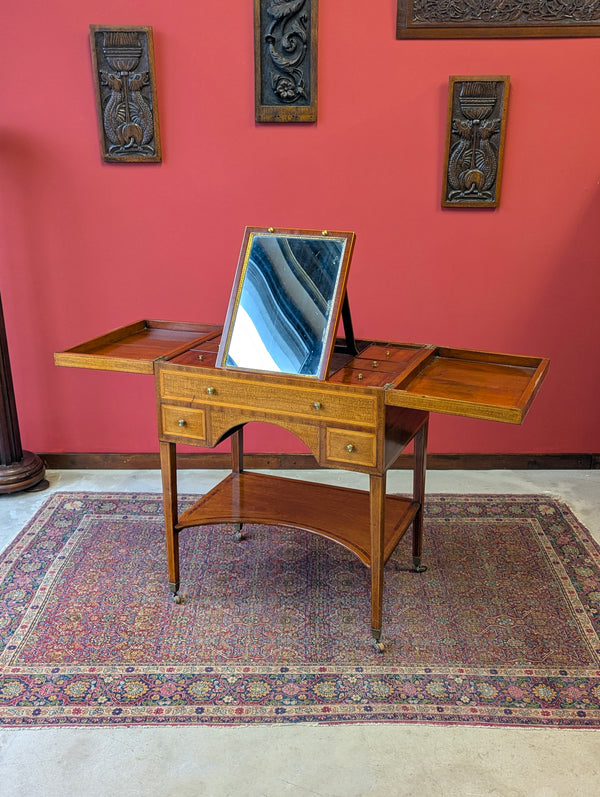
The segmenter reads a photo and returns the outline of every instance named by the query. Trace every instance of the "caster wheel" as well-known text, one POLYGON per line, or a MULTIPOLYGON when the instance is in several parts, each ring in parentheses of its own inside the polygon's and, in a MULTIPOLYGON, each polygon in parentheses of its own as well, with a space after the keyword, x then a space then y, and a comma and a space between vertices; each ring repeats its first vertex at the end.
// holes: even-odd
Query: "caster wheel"
POLYGON ((182 604, 182 599, 180 595, 179 594, 175 594, 173 597, 173 600, 175 604, 182 604))
POLYGON ((377 640, 373 639, 373 645, 376 651, 382 654, 385 650, 385 644, 379 640, 377 640))
POLYGON ((242 530, 242 524, 240 523, 235 523, 234 526, 234 540, 236 541, 240 541, 244 539, 244 536, 242 530))

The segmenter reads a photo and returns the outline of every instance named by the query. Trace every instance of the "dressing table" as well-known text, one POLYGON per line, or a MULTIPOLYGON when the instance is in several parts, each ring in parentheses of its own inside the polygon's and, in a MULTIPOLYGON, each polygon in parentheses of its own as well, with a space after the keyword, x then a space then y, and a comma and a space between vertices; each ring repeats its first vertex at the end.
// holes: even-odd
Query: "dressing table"
POLYGON ((430 411, 516 424, 523 420, 545 376, 549 361, 543 358, 354 338, 346 291, 346 281, 354 240, 352 233, 247 228, 225 324, 221 325, 141 320, 55 355, 56 365, 154 374, 164 505, 169 586, 177 603, 180 599, 178 534, 188 527, 230 523, 238 540, 246 523, 301 528, 345 546, 371 570, 371 632, 375 646, 381 651, 383 567, 406 532, 412 527, 412 567, 421 572, 428 422, 430 411), (305 442, 320 466, 364 473, 369 476, 369 489, 364 491, 256 473, 244 470, 244 426, 252 422, 277 424, 305 442), (228 437, 231 441, 232 473, 186 511, 178 513, 176 445, 183 444, 212 448, 228 437), (413 494, 409 497, 386 494, 386 473, 411 441, 414 445, 413 494), (269 359, 255 359, 262 345, 269 359))

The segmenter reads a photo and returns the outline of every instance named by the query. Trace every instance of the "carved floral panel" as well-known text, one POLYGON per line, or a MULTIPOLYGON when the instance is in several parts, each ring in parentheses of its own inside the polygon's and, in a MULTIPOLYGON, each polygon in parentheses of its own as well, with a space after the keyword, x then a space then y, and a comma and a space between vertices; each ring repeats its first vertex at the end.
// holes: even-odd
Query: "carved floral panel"
POLYGON ((317 119, 317 23, 318 5, 317 0, 254 0, 255 68, 255 118, 257 122, 311 122, 317 119))
POLYGON ((503 160, 509 80, 509 76, 473 77, 451 76, 449 82, 449 94, 442 207, 497 207, 499 203, 503 160))
POLYGON ((90 30, 90 40, 97 109, 101 155, 104 161, 117 162, 161 162, 161 153, 154 59, 152 27, 107 27, 91 25, 90 30))

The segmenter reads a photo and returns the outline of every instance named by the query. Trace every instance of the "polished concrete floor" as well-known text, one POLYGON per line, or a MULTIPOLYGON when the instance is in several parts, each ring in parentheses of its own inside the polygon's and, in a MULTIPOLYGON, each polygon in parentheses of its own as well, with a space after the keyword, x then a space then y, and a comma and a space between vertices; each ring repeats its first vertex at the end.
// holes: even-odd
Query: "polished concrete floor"
MULTIPOLYGON (((282 795, 335 797, 415 795, 419 797, 482 796, 515 797, 600 796, 600 731, 589 731, 387 725, 321 726, 311 724, 233 728, 157 728, 0 730, 0 796, 5 797, 79 797, 135 797, 142 795, 168 797, 225 796, 276 797, 282 795)), ((600 544, 600 471, 431 471, 428 475, 428 492, 491 493, 546 493, 566 501, 600 544)), ((44 492, 0 497, 0 549, 6 546, 52 491, 160 491, 160 475, 153 471, 49 471, 50 488, 44 492)), ((201 493, 214 484, 222 474, 211 471, 183 471, 179 479, 180 492, 201 493)), ((333 471, 285 473, 286 475, 366 488, 363 476, 333 471)), ((387 489, 402 492, 410 491, 410 472, 391 472, 387 489)))

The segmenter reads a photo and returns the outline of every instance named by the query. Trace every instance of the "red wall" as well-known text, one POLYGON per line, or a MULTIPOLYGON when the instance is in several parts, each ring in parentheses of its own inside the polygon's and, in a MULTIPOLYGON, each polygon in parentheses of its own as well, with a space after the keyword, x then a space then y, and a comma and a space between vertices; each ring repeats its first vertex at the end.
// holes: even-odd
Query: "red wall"
MULTIPOLYGON (((361 336, 550 356, 549 377, 522 427, 437 416, 432 424, 431 449, 437 452, 600 452, 599 260, 600 244, 600 40, 396 41, 395 1, 320 0, 318 123, 306 125, 254 124, 252 2, 225 3, 103 0, 34 2, 4 4, 0 13, 2 93, 0 109, 0 280, 24 447, 36 451, 155 451, 157 447, 152 377, 55 368, 52 353, 141 317, 222 322, 245 224, 355 230, 358 238, 348 287, 356 333, 361 336), (163 153, 163 164, 103 164, 100 159, 88 40, 88 24, 153 26, 163 153), (448 77, 454 75, 509 74, 511 82, 501 203, 498 210, 440 209, 448 77)), ((302 449, 294 438, 264 429, 250 437, 250 449, 269 451, 302 449)))

